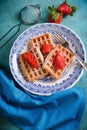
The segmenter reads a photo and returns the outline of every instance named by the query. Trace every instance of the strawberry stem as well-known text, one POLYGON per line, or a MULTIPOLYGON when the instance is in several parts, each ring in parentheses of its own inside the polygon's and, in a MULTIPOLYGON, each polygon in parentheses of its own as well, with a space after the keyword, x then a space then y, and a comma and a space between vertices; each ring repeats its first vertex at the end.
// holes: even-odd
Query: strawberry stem
POLYGON ((70 16, 74 16, 72 15, 76 12, 77 8, 76 6, 73 6, 71 7, 72 11, 70 15, 70 16))
POLYGON ((48 6, 48 8, 50 11, 49 16, 51 16, 51 18, 54 18, 52 19, 57 20, 59 16, 59 12, 54 8, 54 5, 51 6, 53 7, 48 6))
POLYGON ((53 4, 51 8, 51 6, 48 6, 48 8, 50 11, 54 11, 55 9, 53 4))

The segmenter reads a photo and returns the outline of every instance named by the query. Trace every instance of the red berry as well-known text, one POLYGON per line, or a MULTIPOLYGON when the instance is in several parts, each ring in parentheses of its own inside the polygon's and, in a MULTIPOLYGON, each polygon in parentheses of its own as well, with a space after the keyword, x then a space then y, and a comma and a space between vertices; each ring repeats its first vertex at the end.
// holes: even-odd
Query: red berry
POLYGON ((22 58, 26 61, 27 61, 27 62, 30 66, 34 68, 38 68, 39 64, 36 58, 32 52, 28 51, 29 52, 24 52, 26 53, 22 54, 22 58))
POLYGON ((58 11, 63 13, 65 15, 69 15, 72 11, 71 7, 69 6, 71 5, 69 5, 65 2, 63 3, 59 6, 58 11))
POLYGON ((47 54, 52 50, 53 46, 50 44, 44 43, 43 45, 42 43, 41 50, 41 51, 43 54, 47 54))
POLYGON ((64 2, 58 7, 57 11, 63 13, 65 15, 69 15, 73 16, 73 15, 76 11, 77 7, 75 6, 70 6, 66 1, 64 2))
POLYGON ((60 24, 62 22, 63 16, 61 14, 57 17, 59 18, 55 20, 56 19, 54 19, 50 16, 48 16, 48 21, 54 23, 60 24))
POLYGON ((62 14, 55 9, 54 6, 50 7, 49 5, 48 10, 49 8, 50 12, 48 16, 48 21, 54 23, 60 24, 63 18, 62 14))
POLYGON ((63 69, 64 66, 65 68, 66 63, 65 65, 66 60, 64 56, 64 55, 63 51, 58 51, 56 55, 53 60, 53 65, 57 71, 57 69, 63 69))

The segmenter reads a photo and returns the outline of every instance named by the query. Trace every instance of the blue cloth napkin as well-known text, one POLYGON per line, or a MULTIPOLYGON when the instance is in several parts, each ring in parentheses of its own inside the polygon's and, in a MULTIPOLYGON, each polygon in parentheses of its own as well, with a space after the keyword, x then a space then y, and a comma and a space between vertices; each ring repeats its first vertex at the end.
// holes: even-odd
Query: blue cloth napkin
POLYGON ((20 128, 21 128, 24 130, 78 130, 82 117, 85 105, 85 96, 84 89, 81 87, 74 87, 65 91, 53 94, 50 96, 42 96, 34 95, 28 92, 27 92, 23 89, 16 83, 12 77, 8 72, 4 72, 3 69, 0 69, 0 116, 7 118, 7 119, 20 128))

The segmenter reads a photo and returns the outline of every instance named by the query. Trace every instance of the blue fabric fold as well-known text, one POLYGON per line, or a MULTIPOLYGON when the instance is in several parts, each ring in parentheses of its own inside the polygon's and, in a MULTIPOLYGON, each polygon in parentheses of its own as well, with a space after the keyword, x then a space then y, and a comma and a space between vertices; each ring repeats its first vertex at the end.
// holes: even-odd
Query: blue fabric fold
POLYGON ((78 130, 82 117, 84 111, 85 103, 85 93, 83 87, 74 87, 70 89, 57 93, 53 94, 50 96, 42 96, 34 95, 26 91, 19 86, 14 80, 11 75, 3 71, 3 69, 0 69, 0 116, 3 117, 7 118, 7 119, 20 128, 24 130, 78 130))

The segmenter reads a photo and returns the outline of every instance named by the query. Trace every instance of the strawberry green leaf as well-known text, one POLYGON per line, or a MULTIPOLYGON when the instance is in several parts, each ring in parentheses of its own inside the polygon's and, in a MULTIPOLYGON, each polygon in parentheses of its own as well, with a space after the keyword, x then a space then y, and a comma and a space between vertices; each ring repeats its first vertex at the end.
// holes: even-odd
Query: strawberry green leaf
POLYGON ((55 9, 53 4, 52 6, 48 6, 48 8, 50 11, 54 11, 55 9))
POLYGON ((55 11, 52 11, 50 14, 50 15, 53 19, 57 20, 59 16, 59 13, 55 11))
POLYGON ((49 15, 52 19, 57 20, 59 16, 59 12, 55 10, 57 9, 54 7, 54 5, 50 6, 48 6, 48 8, 50 11, 49 15))
POLYGON ((77 8, 76 6, 73 6, 71 7, 72 11, 70 15, 70 16, 74 16, 72 15, 76 12, 77 8))

